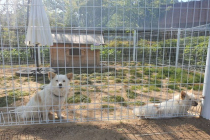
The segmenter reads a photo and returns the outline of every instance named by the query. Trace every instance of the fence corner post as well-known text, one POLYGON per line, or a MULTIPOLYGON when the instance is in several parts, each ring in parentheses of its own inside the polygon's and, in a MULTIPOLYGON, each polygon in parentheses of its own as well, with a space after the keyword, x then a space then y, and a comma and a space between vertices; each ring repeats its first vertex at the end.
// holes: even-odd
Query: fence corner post
POLYGON ((209 40, 207 52, 206 66, 205 71, 204 83, 202 84, 204 85, 203 90, 203 94, 204 100, 202 102, 202 109, 201 116, 206 119, 210 119, 210 37, 209 40))

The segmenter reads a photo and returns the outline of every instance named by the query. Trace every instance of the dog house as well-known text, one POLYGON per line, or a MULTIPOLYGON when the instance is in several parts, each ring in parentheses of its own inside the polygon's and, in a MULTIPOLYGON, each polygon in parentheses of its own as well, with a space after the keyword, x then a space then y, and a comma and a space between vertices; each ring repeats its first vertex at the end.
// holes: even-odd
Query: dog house
POLYGON ((76 68, 79 67, 96 67, 100 65, 100 47, 104 44, 104 40, 103 36, 102 31, 87 30, 52 30, 53 44, 50 49, 51 57, 51 67, 72 67, 76 68))

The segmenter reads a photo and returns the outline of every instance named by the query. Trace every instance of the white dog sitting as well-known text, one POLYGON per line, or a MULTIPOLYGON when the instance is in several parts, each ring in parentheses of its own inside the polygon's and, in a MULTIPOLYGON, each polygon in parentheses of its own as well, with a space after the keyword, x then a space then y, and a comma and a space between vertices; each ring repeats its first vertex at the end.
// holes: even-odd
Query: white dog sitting
POLYGON ((62 107, 64 102, 67 97, 68 92, 69 94, 70 85, 69 85, 71 78, 72 80, 73 74, 71 73, 66 74, 68 75, 58 75, 52 72, 49 72, 48 75, 49 80, 50 78, 50 82, 46 87, 45 85, 44 89, 34 95, 26 105, 27 106, 21 106, 15 109, 15 111, 22 119, 35 118, 39 118, 41 114, 43 118, 43 120, 48 121, 49 121, 48 112, 49 114, 50 109, 52 109, 53 108, 57 114, 58 117, 61 118, 61 107, 62 107))
POLYGON ((174 97, 174 98, 164 102, 156 104, 148 104, 144 106, 140 107, 137 107, 133 109, 133 113, 137 116, 141 118, 170 118, 174 117, 185 116, 188 114, 188 110, 189 110, 191 106, 197 106, 198 104, 196 101, 194 94, 190 93, 187 93, 183 91, 178 95, 174 97))

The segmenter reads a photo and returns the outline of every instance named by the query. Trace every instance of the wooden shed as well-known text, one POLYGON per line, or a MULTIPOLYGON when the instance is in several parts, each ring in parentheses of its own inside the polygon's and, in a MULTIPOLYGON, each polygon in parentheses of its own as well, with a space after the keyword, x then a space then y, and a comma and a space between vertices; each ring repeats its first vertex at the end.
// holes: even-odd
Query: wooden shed
POLYGON ((100 65, 100 47, 95 47, 97 46, 101 46, 104 44, 104 40, 102 31, 86 30, 52 30, 53 44, 54 45, 50 48, 51 58, 51 67, 76 67, 74 68, 81 67, 96 67, 100 65))

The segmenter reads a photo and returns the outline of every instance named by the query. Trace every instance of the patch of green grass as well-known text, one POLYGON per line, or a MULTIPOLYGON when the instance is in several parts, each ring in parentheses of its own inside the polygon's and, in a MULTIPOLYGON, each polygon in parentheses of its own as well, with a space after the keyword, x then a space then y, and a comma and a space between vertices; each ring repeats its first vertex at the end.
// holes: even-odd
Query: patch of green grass
POLYGON ((138 63, 135 62, 132 62, 131 61, 130 66, 134 66, 138 63))
POLYGON ((187 89, 191 90, 189 89, 192 89, 192 85, 188 85, 187 88, 187 89))
POLYGON ((127 78, 125 77, 127 76, 122 76, 118 75, 117 77, 116 75, 116 78, 123 79, 127 78))
MULTIPOLYGON (((115 102, 117 103, 121 102, 125 102, 125 99, 123 97, 119 96, 113 96, 115 95, 111 96, 107 96, 102 98, 102 101, 109 102, 113 102, 111 103, 115 102)), ((121 105, 126 106, 128 105, 125 103, 120 103, 121 105)))
POLYGON ((131 90, 142 90, 143 88, 143 86, 139 85, 133 85, 132 87, 131 85, 131 90))
POLYGON ((143 82, 143 80, 141 79, 137 79, 136 82, 138 84, 143 82))
POLYGON ((194 85, 193 88, 193 90, 203 90, 203 85, 194 85))
POLYGON ((73 79, 76 80, 80 80, 80 76, 76 74, 75 74, 73 79))
POLYGON ((124 83, 129 83, 129 80, 128 79, 124 79, 123 82, 124 83))
POLYGON ((162 85, 162 84, 161 80, 155 79, 151 79, 147 82, 150 84, 152 84, 158 87, 161 87, 162 85))
POLYGON ((115 111, 114 110, 114 106, 106 105, 102 105, 101 108, 109 110, 109 112, 115 111))
POLYGON ((88 89, 84 88, 81 88, 81 91, 86 91, 88 89))
POLYGON ((174 93, 174 91, 172 90, 168 90, 168 93, 174 93))
POLYGON ((148 88, 144 88, 144 90, 142 92, 146 93, 150 91, 149 90, 148 88))
POLYGON ((21 99, 22 98, 8 96, 6 97, 5 95, 4 97, 0 97, 0 107, 4 107, 8 105, 8 106, 12 104, 13 103, 15 102, 13 101, 17 101, 21 99))
POLYGON ((155 91, 159 92, 161 90, 159 88, 153 85, 151 86, 149 86, 149 90, 155 91))
POLYGON ((176 90, 180 90, 179 86, 176 84, 169 84, 168 87, 169 89, 176 90))
POLYGON ((91 99, 85 95, 81 94, 75 94, 75 95, 69 98, 68 98, 67 102, 70 103, 81 103, 79 102, 90 103, 91 101, 91 99))
POLYGON ((0 82, 4 80, 4 77, 0 77, 0 82))
POLYGON ((109 76, 108 79, 110 80, 114 80, 116 78, 113 76, 109 76))
POLYGON ((121 83, 122 82, 121 79, 117 78, 118 79, 115 79, 116 84, 117 83, 121 83))
POLYGON ((153 80, 154 79, 165 79, 166 77, 166 76, 159 73, 158 73, 154 75, 152 75, 153 80))
POLYGON ((120 69, 116 71, 119 73, 121 73, 121 76, 123 73, 123 76, 127 76, 126 75, 129 71, 126 69, 120 69))
POLYGON ((135 80, 131 79, 130 80, 128 79, 123 79, 123 83, 136 83, 135 80))
POLYGON ((146 105, 144 104, 146 103, 139 101, 133 103, 129 103, 129 105, 140 106, 146 105))
POLYGON ((135 80, 136 79, 131 79, 130 78, 129 83, 136 83, 135 80))
POLYGON ((143 64, 141 62, 137 62, 137 65, 140 66, 143 64))
POLYGON ((78 91, 79 92, 74 92, 75 95, 80 95, 82 93, 78 91))
POLYGON ((29 92, 22 91, 21 93, 21 90, 13 90, 15 91, 11 90, 6 92, 8 93, 7 94, 12 97, 15 96, 15 97, 28 96, 29 94, 29 92))
POLYGON ((74 89, 76 91, 80 91, 81 86, 80 88, 80 86, 75 86, 74 89))
POLYGON ((127 66, 129 64, 127 62, 123 62, 123 66, 127 66))
POLYGON ((94 79, 99 80, 103 79, 102 78, 101 76, 98 76, 94 79))
POLYGON ((129 89, 125 91, 127 92, 127 97, 131 99, 135 99, 137 95, 137 93, 129 89))
POLYGON ((96 87, 95 88, 95 92, 101 92, 101 90, 102 92, 101 87, 100 88, 96 87))
POLYGON ((141 78, 142 77, 142 73, 138 72, 136 72, 136 77, 141 78))
POLYGON ((91 85, 93 82, 89 80, 84 80, 86 81, 81 81, 81 85, 91 85))
POLYGON ((135 75, 136 74, 136 70, 137 69, 133 68, 131 69, 130 70, 130 75, 135 75))
POLYGON ((82 106, 82 105, 78 108, 82 109, 86 109, 86 106, 82 106))
POLYGON ((160 101, 158 99, 151 97, 149 101, 153 103, 160 103, 160 101))
POLYGON ((156 68, 150 67, 147 67, 143 68, 143 71, 144 75, 152 75, 156 70, 156 68))
POLYGON ((203 83, 204 77, 204 75, 196 72, 195 73, 193 72, 187 72, 189 71, 184 69, 172 67, 164 67, 159 69, 158 68, 158 72, 157 77, 161 77, 162 74, 162 72, 164 77, 170 77, 168 78, 172 81, 175 81, 177 83, 203 83))
POLYGON ((27 78, 23 80, 25 81, 23 82, 28 82, 30 80, 27 78))
POLYGON ((130 79, 135 79, 135 76, 131 76, 130 79))

